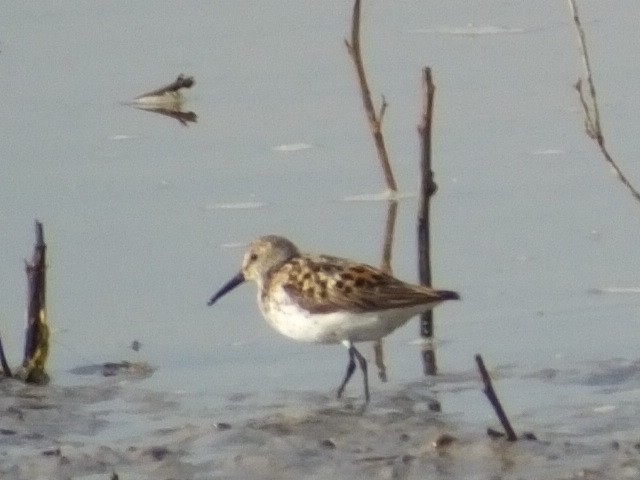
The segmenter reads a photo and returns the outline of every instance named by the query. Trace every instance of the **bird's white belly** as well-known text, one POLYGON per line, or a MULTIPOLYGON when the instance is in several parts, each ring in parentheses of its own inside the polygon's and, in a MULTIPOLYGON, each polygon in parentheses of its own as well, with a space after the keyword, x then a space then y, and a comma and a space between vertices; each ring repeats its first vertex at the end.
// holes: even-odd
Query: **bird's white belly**
POLYGON ((424 306, 411 309, 392 309, 374 312, 359 312, 355 313, 343 311, 328 313, 310 313, 291 300, 285 292, 281 292, 269 303, 263 302, 259 295, 258 302, 265 318, 270 325, 282 334, 299 341, 322 343, 338 343, 346 341, 357 342, 378 340, 402 325, 410 318, 424 310, 424 306))

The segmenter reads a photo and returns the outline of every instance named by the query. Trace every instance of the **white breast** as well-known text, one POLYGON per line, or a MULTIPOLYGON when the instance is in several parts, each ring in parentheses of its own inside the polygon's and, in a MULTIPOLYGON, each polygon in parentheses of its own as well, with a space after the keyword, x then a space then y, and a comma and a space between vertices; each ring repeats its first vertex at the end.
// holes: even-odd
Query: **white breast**
POLYGON ((343 311, 331 313, 320 313, 312 314, 302 308, 290 298, 286 291, 280 288, 272 290, 272 296, 264 301, 258 292, 258 303, 263 314, 268 323, 282 334, 299 341, 322 343, 339 343, 347 340, 353 342, 372 341, 380 339, 405 323, 409 318, 429 308, 425 306, 414 307, 407 309, 392 309, 375 312, 353 313, 343 311))

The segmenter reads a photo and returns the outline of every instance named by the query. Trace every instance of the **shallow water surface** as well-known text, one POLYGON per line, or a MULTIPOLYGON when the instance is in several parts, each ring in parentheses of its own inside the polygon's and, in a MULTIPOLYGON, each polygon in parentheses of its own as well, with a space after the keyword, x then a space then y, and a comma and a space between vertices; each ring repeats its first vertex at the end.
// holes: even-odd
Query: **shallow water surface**
MULTIPOLYGON (((48 306, 54 332, 50 369, 52 384, 42 389, 2 383, 0 472, 7 478, 104 478, 114 470, 124 478, 268 478, 396 478, 511 478, 638 478, 638 346, 640 342, 637 245, 638 205, 607 167, 584 130, 574 85, 582 67, 567 6, 557 2, 365 2, 361 44, 375 100, 382 92, 389 103, 383 127, 401 193, 393 253, 394 274, 415 281, 420 68, 432 66, 437 87, 434 133, 434 168, 439 189, 432 201, 432 267, 435 286, 459 291, 464 300, 439 306, 435 313, 438 377, 423 377, 417 324, 413 321, 384 341, 388 383, 380 383, 371 362, 372 408, 358 414, 361 386, 357 375, 348 387, 346 404, 332 398, 348 361, 344 347, 302 345, 279 336, 259 316, 252 284, 238 289, 210 309, 205 301, 238 270, 245 243, 259 235, 278 232, 305 249, 380 264, 387 208, 382 177, 343 40, 350 28, 351 4, 342 2, 247 1, 199 2, 119 5, 111 2, 32 2, 7 5, 0 20, 0 73, 2 77, 0 208, 0 310, 2 340, 13 362, 21 356, 25 282, 22 259, 31 254, 33 218, 43 221, 49 249, 48 306), (185 105, 199 120, 186 126, 171 118, 122 105, 138 95, 173 80, 181 72, 196 78, 185 105), (534 431, 541 441, 507 445, 484 437, 485 428, 498 425, 481 391, 472 357, 481 352, 517 431, 534 431), (122 361, 146 362, 155 369, 150 376, 79 374, 78 367, 122 361), (459 439, 443 452, 431 445, 445 432, 459 439), (142 343, 138 353, 129 348, 134 339, 142 343), (430 411, 433 399, 442 412, 430 411)), ((631 180, 640 179, 636 158, 639 98, 632 81, 640 75, 636 48, 640 10, 634 2, 581 2, 608 145, 631 180)), ((360 350, 373 361, 370 345, 360 350)))

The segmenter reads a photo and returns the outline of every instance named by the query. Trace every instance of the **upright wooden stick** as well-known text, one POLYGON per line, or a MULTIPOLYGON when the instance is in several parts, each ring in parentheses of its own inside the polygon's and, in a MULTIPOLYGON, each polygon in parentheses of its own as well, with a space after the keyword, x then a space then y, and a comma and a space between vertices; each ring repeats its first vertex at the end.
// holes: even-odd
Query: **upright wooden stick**
MULTIPOLYGON (((433 109, 435 90, 430 67, 424 67, 422 78, 423 100, 422 118, 418 128, 420 136, 421 148, 420 168, 421 178, 420 198, 418 218, 418 251, 419 277, 421 284, 431 286, 432 279, 431 275, 430 252, 429 212, 430 208, 430 199, 437 189, 431 163, 431 140, 433 109)), ((433 338, 433 317, 432 310, 421 314, 420 331, 421 336, 427 338, 433 338)))
POLYGON ((25 381, 36 383, 47 383, 48 379, 45 369, 49 351, 49 328, 46 313, 46 246, 44 239, 42 222, 36 221, 36 242, 34 246, 34 251, 31 263, 26 263, 26 270, 29 288, 29 300, 27 314, 27 324, 23 364, 25 381))

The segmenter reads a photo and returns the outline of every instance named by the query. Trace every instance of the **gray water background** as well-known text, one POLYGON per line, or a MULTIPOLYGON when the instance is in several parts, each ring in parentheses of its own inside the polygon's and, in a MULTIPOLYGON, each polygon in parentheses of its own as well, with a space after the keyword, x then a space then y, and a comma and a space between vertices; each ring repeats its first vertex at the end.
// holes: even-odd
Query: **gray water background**
MULTIPOLYGON (((224 410, 240 395, 250 395, 256 412, 282 393, 293 405, 302 394, 333 394, 348 359, 343 347, 301 345, 278 335, 259 317, 253 285, 240 288, 211 309, 205 300, 239 269, 244 244, 263 233, 285 234, 305 250, 354 258, 376 265, 380 260, 387 202, 366 200, 385 188, 364 115, 352 65, 342 41, 350 29, 351 2, 298 1, 133 2, 56 2, 7 3, 0 18, 0 132, 0 326, 9 358, 20 361, 26 294, 22 259, 31 255, 34 218, 43 220, 49 251, 48 306, 54 333, 49 371, 56 385, 69 386, 102 381, 69 372, 80 365, 125 359, 147 361, 158 370, 138 387, 179 395, 183 411, 224 410), (174 120, 122 105, 136 95, 169 82, 180 72, 195 76, 196 86, 185 94, 199 121, 185 128, 174 120), (312 148, 283 151, 277 147, 304 143, 312 148), (128 348, 134 338, 143 343, 138 355, 128 348)), ((432 66, 437 87, 434 132, 434 168, 439 189, 432 202, 433 284, 461 292, 463 301, 440 306, 435 313, 439 377, 424 384, 439 396, 444 412, 483 428, 495 420, 478 386, 473 355, 479 352, 496 372, 502 399, 512 416, 572 434, 586 434, 594 428, 634 436, 638 426, 634 403, 640 378, 636 365, 640 335, 637 241, 640 228, 639 206, 608 168, 584 130, 578 98, 572 87, 582 70, 572 23, 565 2, 371 1, 364 4, 362 45, 374 97, 384 94, 388 102, 384 131, 401 194, 393 257, 394 273, 402 279, 416 281, 416 232, 421 67, 432 66), (566 414, 574 407, 610 407, 615 413, 581 421, 566 414)), ((631 179, 640 182, 638 126, 637 49, 640 8, 632 1, 580 2, 597 82, 603 126, 611 152, 631 179)), ((417 320, 384 341, 390 382, 371 381, 374 400, 423 381, 417 320)), ((145 422, 134 417, 104 431, 105 438, 125 436, 145 422)), ((361 385, 355 381, 348 393, 357 397, 361 385)))

